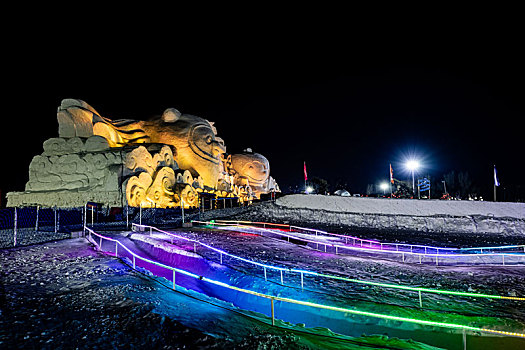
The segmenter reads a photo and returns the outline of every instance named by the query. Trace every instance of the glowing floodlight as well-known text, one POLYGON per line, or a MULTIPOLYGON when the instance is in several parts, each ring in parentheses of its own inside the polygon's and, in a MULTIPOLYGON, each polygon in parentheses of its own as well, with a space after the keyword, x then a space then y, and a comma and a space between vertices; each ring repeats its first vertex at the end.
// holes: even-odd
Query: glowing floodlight
POLYGON ((381 183, 379 186, 380 188, 383 192, 384 195, 386 191, 389 187, 389 184, 385 182, 381 183))
POLYGON ((419 161, 418 161, 414 159, 410 159, 412 160, 408 160, 405 164, 406 168, 411 172, 412 175, 413 185, 412 187, 414 195, 415 193, 415 171, 417 171, 419 169, 420 165, 419 161))
POLYGON ((420 165, 420 163, 416 160, 408 160, 405 165, 407 169, 413 172, 419 169, 420 165))
POLYGON ((313 188, 310 186, 309 185, 306 189, 306 193, 308 194, 313 192, 313 188))

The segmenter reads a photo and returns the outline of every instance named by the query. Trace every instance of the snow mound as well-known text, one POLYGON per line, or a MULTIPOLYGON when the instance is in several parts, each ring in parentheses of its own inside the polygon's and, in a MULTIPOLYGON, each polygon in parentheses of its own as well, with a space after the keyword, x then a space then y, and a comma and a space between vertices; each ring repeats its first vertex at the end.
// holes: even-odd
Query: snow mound
POLYGON ((291 208, 298 208, 350 213, 375 214, 419 216, 438 216, 442 215, 453 216, 475 216, 477 215, 501 218, 508 217, 519 219, 525 219, 525 203, 495 202, 469 201, 418 200, 404 199, 349 197, 315 195, 288 195, 277 199, 276 203, 282 207, 291 208))

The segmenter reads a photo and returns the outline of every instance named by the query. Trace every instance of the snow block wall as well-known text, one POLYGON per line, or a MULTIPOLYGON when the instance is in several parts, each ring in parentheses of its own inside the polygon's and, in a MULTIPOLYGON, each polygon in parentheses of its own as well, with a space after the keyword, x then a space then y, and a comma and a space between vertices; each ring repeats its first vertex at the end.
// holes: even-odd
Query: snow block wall
POLYGON ((288 221, 292 223, 317 224, 375 229, 406 230, 415 231, 453 233, 479 233, 513 235, 525 235, 525 203, 514 203, 463 201, 421 200, 399 199, 343 197, 315 195, 289 195, 280 198, 274 203, 265 203, 254 207, 249 211, 241 214, 242 217, 275 222, 288 221))

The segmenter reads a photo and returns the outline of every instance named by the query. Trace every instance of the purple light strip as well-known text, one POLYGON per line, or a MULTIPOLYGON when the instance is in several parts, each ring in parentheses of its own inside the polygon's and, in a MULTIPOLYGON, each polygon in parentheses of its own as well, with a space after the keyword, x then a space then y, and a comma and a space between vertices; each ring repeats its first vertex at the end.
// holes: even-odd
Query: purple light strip
MULTIPOLYGON (((288 225, 290 229, 292 228, 334 236, 341 237, 341 238, 357 240, 363 242, 367 242, 371 244, 378 244, 382 246, 395 246, 396 248, 403 247, 440 250, 446 251, 479 250, 481 254, 486 254, 482 252, 483 249, 487 250, 502 249, 512 249, 523 248, 525 253, 525 245, 510 245, 494 247, 486 247, 464 248, 458 248, 442 247, 423 245, 400 243, 383 242, 372 240, 363 239, 358 237, 347 235, 343 235, 332 233, 326 231, 307 228, 299 227, 298 226, 288 225)), ((271 225, 282 226, 286 224, 278 224, 258 222, 243 221, 225 220, 217 220, 217 223, 234 223, 257 224, 271 225)), ((259 228, 256 226, 252 226, 250 227, 259 228)))

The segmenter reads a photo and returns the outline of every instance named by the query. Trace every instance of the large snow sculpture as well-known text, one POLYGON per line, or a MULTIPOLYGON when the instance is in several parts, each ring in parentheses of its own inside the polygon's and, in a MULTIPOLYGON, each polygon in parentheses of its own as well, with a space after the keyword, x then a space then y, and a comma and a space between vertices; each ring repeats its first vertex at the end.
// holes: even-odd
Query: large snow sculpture
POLYGON ((206 191, 221 196, 237 196, 242 201, 249 201, 253 198, 259 198, 261 193, 279 190, 274 180, 269 176, 269 161, 258 153, 246 153, 228 156, 223 140, 217 136, 217 130, 212 122, 196 116, 181 113, 170 107, 162 115, 146 121, 127 119, 112 120, 103 117, 92 107, 82 100, 66 99, 61 102, 57 114, 59 137, 46 140, 43 145, 44 153, 34 157, 29 168, 29 178, 25 192, 13 192, 8 194, 8 206, 42 204, 40 205, 79 206, 88 201, 101 202, 111 206, 173 207, 183 204, 187 207, 198 205, 199 192, 206 191))
POLYGON ((240 186, 249 186, 252 190, 255 196, 259 199, 261 194, 273 191, 280 191, 274 179, 269 176, 270 170, 270 166, 268 160, 260 154, 251 152, 253 151, 248 148, 243 153, 231 155, 228 163, 229 169, 229 173, 233 175, 234 184, 240 186))

